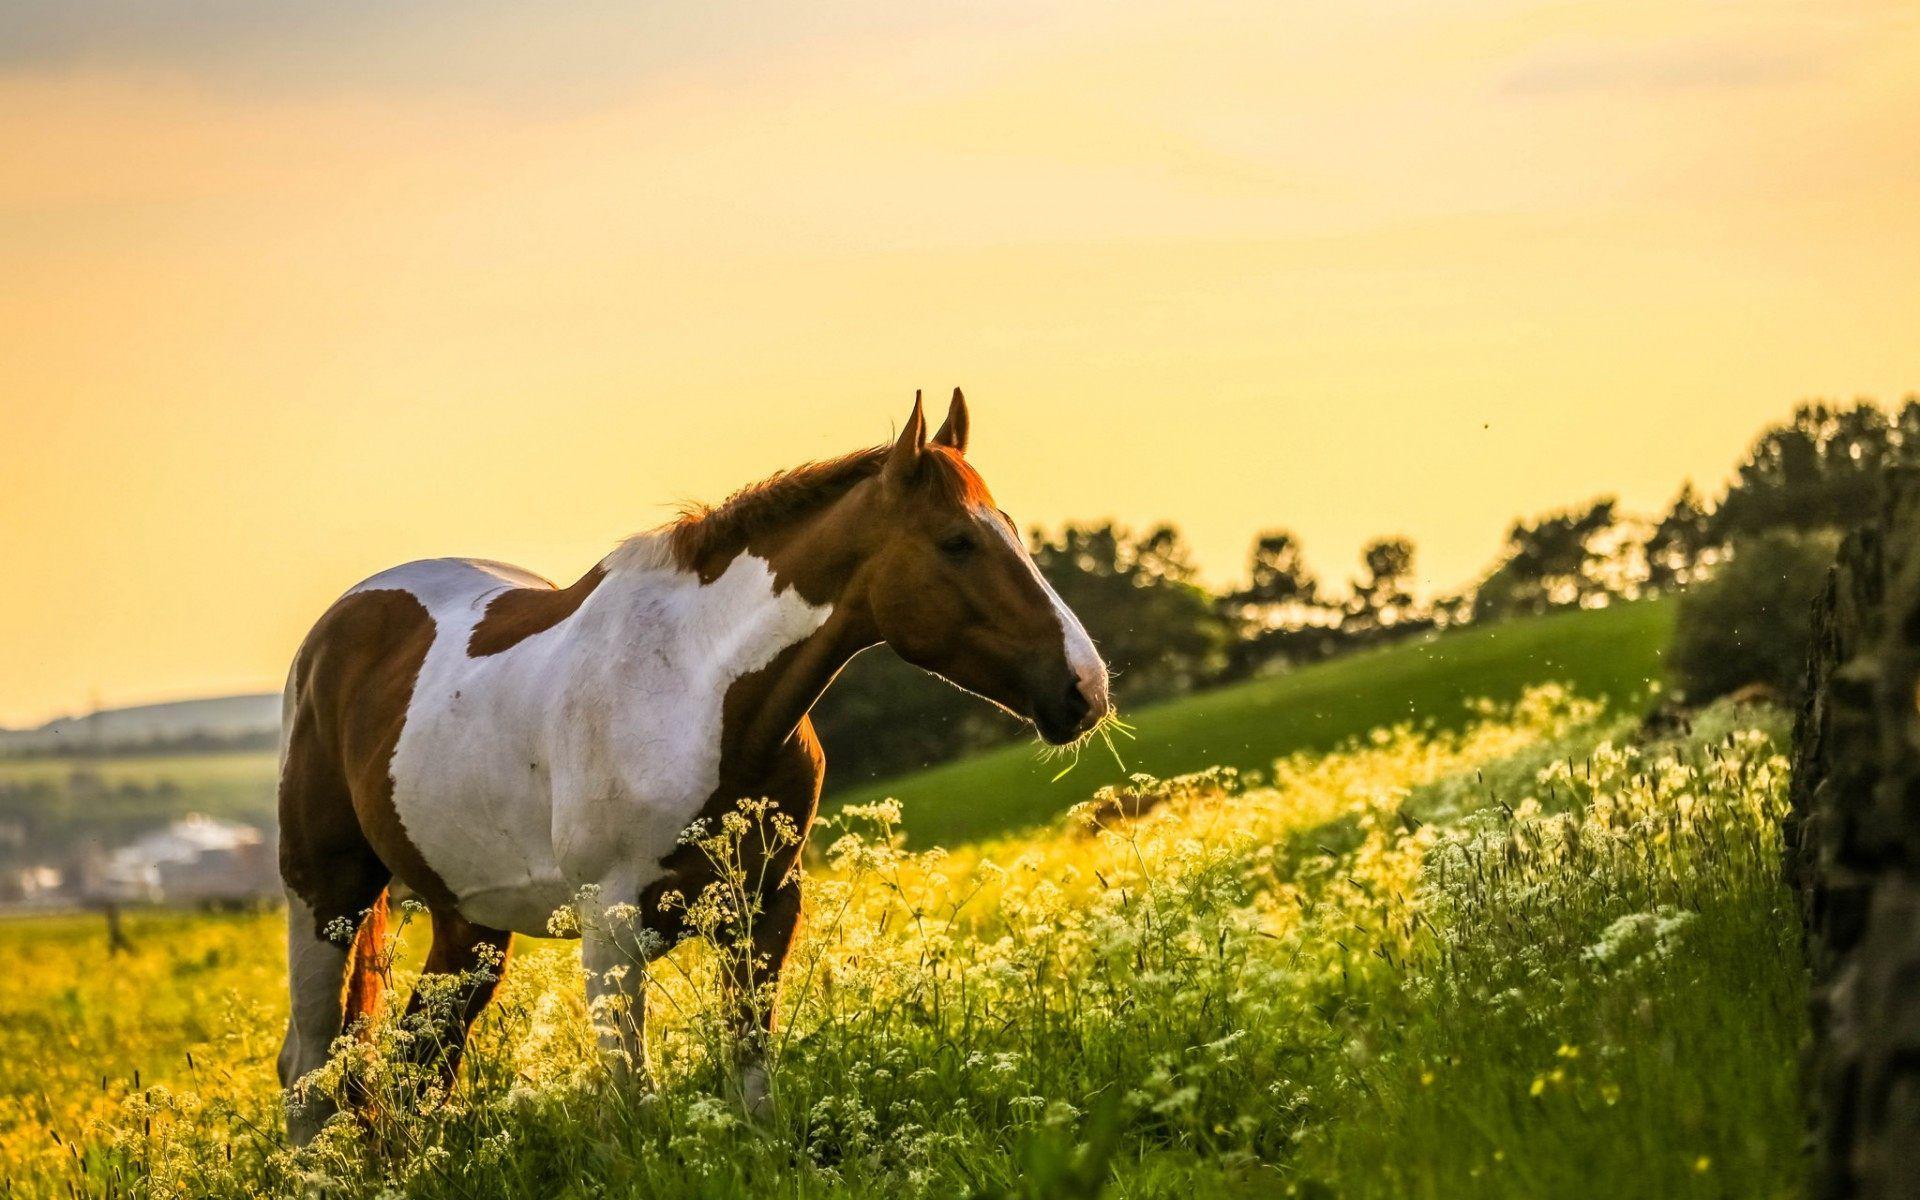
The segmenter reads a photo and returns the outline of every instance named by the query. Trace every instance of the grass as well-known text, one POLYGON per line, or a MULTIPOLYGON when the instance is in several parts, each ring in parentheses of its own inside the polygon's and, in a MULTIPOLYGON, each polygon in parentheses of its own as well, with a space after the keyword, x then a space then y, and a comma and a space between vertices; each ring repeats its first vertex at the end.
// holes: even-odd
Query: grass
POLYGON ((775 1044, 776 1114, 754 1125, 728 1097, 728 1042, 715 1023, 714 954, 690 944, 650 967, 657 1092, 635 1096, 614 1086, 598 1064, 571 945, 519 945, 458 1092, 418 1108, 393 1102, 418 1084, 378 1054, 408 1036, 395 1028, 352 1055, 386 1103, 370 1132, 344 1120, 298 1154, 279 1145, 270 1059, 278 1031, 278 940, 271 915, 141 922, 139 954, 108 964, 97 931, 58 923, 0 924, 0 950, 20 967, 0 982, 0 1143, 13 1195, 251 1196, 1120 1197, 1792 1197, 1802 1194, 1794 1060, 1804 1034, 1804 976, 1777 853, 1785 784, 1777 718, 1716 711, 1686 741, 1635 745, 1626 722, 1550 688, 1504 710, 1479 706, 1462 729, 1384 728, 1330 753, 1298 752, 1254 787, 1220 773, 1160 789, 1165 802, 1140 819, 1097 826, 1084 820, 948 851, 903 849, 889 804, 847 814, 807 884, 807 915, 775 1044))
MULTIPOLYGON (((1324 750, 1373 728, 1404 720, 1429 721, 1437 728, 1458 728, 1468 720, 1467 697, 1511 700, 1532 684, 1556 680, 1622 709, 1638 705, 1662 674, 1662 653, 1671 636, 1675 611, 1672 600, 1662 599, 1467 628, 1345 657, 1276 677, 1218 689, 1124 714, 1137 728, 1136 739, 1118 742, 1126 768, 1164 778, 1216 765, 1260 770, 1278 756, 1301 750, 1324 750)), ((891 795, 905 802, 908 834, 916 844, 950 844, 1026 828, 1049 820, 1100 786, 1125 780, 1119 764, 1098 744, 1086 747, 1076 768, 1057 780, 1060 764, 1043 760, 1031 743, 1011 745, 902 777, 844 791, 833 788, 829 756, 828 804, 864 805, 891 795)))
POLYGON ((57 844, 89 832, 111 842, 192 812, 255 824, 271 823, 276 806, 277 756, 273 750, 117 757, 0 759, 0 813, 38 825, 40 844, 57 844))
POLYGON ((150 784, 160 780, 171 780, 183 787, 234 785, 256 787, 264 786, 270 794, 277 772, 277 755, 272 749, 255 751, 115 756, 92 758, 44 757, 0 759, 0 781, 59 781, 78 769, 96 774, 108 785, 124 783, 150 784))
POLYGON ((215 1070, 231 1071, 235 1091, 256 1092, 269 1080, 261 1074, 264 1032, 284 1017, 283 918, 277 913, 211 915, 133 911, 125 916, 125 928, 137 950, 131 956, 109 957, 104 922, 98 914, 0 919, 0 954, 11 967, 0 975, 0 1158, 15 1175, 27 1164, 45 1164, 65 1152, 51 1134, 79 1135, 91 1123, 119 1116, 130 1093, 149 1082, 192 1080, 185 1056, 192 1053, 215 1070))

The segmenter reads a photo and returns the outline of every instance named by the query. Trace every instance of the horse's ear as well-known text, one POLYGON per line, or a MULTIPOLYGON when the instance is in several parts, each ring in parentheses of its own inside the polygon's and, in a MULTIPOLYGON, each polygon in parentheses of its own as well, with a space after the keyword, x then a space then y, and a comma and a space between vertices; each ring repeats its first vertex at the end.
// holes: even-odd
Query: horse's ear
POLYGON ((916 390, 915 401, 910 415, 897 440, 889 452, 881 473, 882 484, 890 488, 902 487, 915 476, 923 459, 927 440, 925 420, 920 391, 916 390))
POLYGON ((945 446, 962 455, 966 452, 969 433, 969 418, 965 398, 960 388, 955 387, 946 419, 931 440, 934 444, 945 446))

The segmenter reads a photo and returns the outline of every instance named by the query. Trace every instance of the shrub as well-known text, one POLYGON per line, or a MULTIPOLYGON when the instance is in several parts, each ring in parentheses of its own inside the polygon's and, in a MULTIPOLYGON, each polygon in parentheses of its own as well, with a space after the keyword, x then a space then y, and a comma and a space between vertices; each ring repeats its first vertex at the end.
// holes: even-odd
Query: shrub
POLYGON ((1798 533, 1775 531, 1736 541, 1730 557, 1711 578, 1690 588, 1682 597, 1669 662, 1671 680, 1690 702, 1707 702, 1749 684, 1765 684, 1793 697, 1799 694, 1811 635, 1812 603, 1823 587, 1837 547, 1838 535, 1832 532, 1798 533))

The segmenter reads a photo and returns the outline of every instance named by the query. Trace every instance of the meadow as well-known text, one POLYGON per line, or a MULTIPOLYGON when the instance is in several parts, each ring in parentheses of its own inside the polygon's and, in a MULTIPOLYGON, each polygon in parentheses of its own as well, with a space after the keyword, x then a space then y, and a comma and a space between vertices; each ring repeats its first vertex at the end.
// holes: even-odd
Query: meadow
POLYGON ((165 781, 205 804, 238 811, 257 806, 256 798, 263 789, 270 797, 277 771, 275 751, 257 751, 130 755, 92 758, 58 757, 34 757, 0 760, 0 782, 58 781, 78 768, 96 774, 107 787, 129 784, 149 789, 165 781))
POLYGON ((1328 750, 1348 739, 1399 721, 1423 721, 1438 729, 1459 728, 1469 717, 1468 698, 1510 701, 1538 682, 1557 681, 1622 710, 1645 706, 1651 681, 1663 677, 1663 652, 1672 637, 1677 601, 1666 597, 1460 628, 1355 653, 1286 673, 1201 692, 1127 713, 1136 736, 1115 739, 1118 760, 1098 743, 1087 747, 1064 776, 1057 760, 1048 766, 1031 741, 1012 744, 899 778, 854 788, 834 789, 829 775, 830 802, 860 805, 894 796, 905 804, 905 830, 916 845, 946 844, 1019 830, 1051 819, 1101 785, 1122 783, 1134 771, 1169 777, 1215 766, 1261 771, 1278 756, 1302 750, 1328 750))
MULTIPOLYGON (((909 849, 893 802, 849 807, 816 834, 805 930, 780 999, 772 1117, 751 1122, 729 1094, 728 1043, 715 1024, 714 956, 696 942, 650 970, 655 1090, 635 1096, 612 1086, 594 1051, 570 944, 519 943, 458 1090, 445 1096, 392 1062, 410 1032, 393 1021, 372 1043, 342 1041, 343 1061, 383 1100, 367 1127, 340 1120, 305 1151, 282 1146, 271 1060, 280 1029, 278 917, 136 917, 137 953, 109 961, 98 929, 82 921, 0 925, 0 943, 23 968, 0 979, 0 1139, 13 1195, 240 1196, 1469 1196, 1796 1196, 1802 1191, 1794 1060, 1804 1034, 1804 982, 1793 910, 1778 877, 1778 830, 1787 779, 1775 714, 1711 709, 1684 739, 1647 741, 1630 715, 1550 686, 1506 704, 1476 703, 1459 724, 1403 723, 1268 764, 1257 781, 1224 769, 1130 788, 1150 810, 1123 820, 1095 801, 1033 831, 944 849, 909 849)), ((725 859, 736 834, 714 833, 708 851, 725 859)), ((399 976, 418 951, 404 931, 399 976)))

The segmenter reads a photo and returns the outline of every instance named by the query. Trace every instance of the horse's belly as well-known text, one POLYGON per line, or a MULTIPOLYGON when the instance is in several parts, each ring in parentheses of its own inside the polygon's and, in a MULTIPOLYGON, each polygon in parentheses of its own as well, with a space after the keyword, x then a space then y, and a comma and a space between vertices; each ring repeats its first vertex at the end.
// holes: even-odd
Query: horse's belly
POLYGON ((463 727, 426 718, 403 741, 394 759, 394 806, 410 841, 455 899, 466 919, 491 927, 544 936, 555 910, 572 902, 581 888, 593 884, 617 899, 631 900, 661 873, 663 860, 713 788, 696 764, 681 764, 669 737, 654 740, 653 770, 638 780, 623 779, 569 745, 543 747, 504 726, 485 736, 468 736, 463 727))
POLYGON ((481 926, 539 937, 555 936, 556 930, 572 930, 572 923, 557 927, 551 920, 555 912, 571 904, 574 898, 574 890, 557 875, 545 878, 525 880, 462 895, 459 902, 462 915, 468 920, 481 926))
POLYGON ((543 933, 552 911, 571 897, 554 855, 549 775, 536 726, 510 704, 510 693, 472 678, 431 682, 423 677, 392 758, 393 804, 409 842, 458 903, 463 916, 484 926, 543 933))
MULTIPOLYGON (((438 773, 395 773, 394 805, 410 841, 459 904, 462 915, 478 924, 524 932, 545 932, 552 911, 570 899, 570 890, 553 853, 549 801, 532 786, 501 788, 513 775, 501 762, 488 772, 454 768, 438 773)), ((520 774, 535 775, 521 762, 520 774)))

